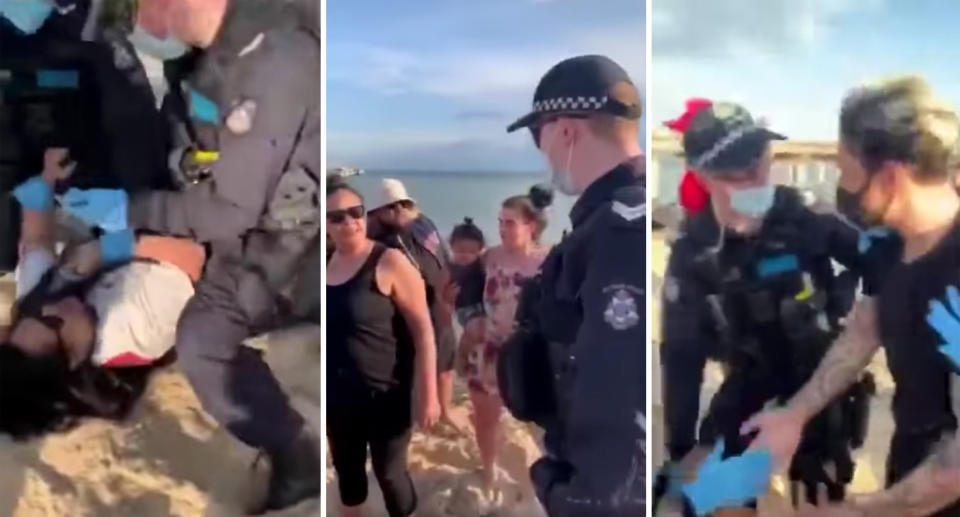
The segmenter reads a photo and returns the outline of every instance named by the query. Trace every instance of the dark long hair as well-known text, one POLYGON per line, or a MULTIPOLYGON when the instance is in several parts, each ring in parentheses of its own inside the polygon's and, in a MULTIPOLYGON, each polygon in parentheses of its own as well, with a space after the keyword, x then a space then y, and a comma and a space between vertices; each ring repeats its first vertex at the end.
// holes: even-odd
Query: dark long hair
MULTIPOLYGON (((146 390, 150 374, 154 369, 171 364, 176 357, 173 351, 151 365, 125 368, 103 368, 93 365, 88 358, 76 369, 70 370, 66 353, 61 348, 55 353, 39 356, 28 355, 15 346, 0 343, 0 433, 6 433, 18 441, 52 432, 71 430, 83 417, 95 417, 116 420, 124 419, 146 390)), ((52 279, 50 271, 36 288, 17 304, 16 319, 36 316, 38 308, 69 296, 75 296, 90 286, 93 281, 48 294, 52 279)), ((16 320, 10 328, 16 327, 16 320)))
POLYGON ((486 245, 484 235, 481 229, 474 223, 473 219, 469 217, 465 217, 462 222, 454 227, 449 238, 450 243, 461 240, 470 240, 478 243, 482 249, 486 245))

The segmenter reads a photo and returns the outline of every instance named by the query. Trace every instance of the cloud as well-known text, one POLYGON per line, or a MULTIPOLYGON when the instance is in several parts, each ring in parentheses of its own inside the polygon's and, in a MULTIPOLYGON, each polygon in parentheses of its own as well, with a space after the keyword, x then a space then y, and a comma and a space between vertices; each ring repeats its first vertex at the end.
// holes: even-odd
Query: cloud
POLYGON ((573 55, 588 53, 600 53, 608 55, 622 64, 641 85, 644 65, 644 34, 642 24, 638 17, 635 23, 622 23, 616 27, 576 33, 563 45, 515 47, 506 46, 482 49, 405 49, 363 44, 343 44, 337 50, 336 55, 344 58, 328 64, 328 73, 336 79, 351 82, 386 95, 417 93, 435 95, 475 102, 495 100, 519 96, 528 101, 533 88, 543 73, 558 61, 573 55))
POLYGON ((813 45, 820 39, 832 20, 839 16, 855 11, 877 9, 884 0, 728 0, 721 2, 701 0, 672 0, 652 3, 653 48, 657 59, 672 56, 695 57, 717 57, 746 54, 777 54, 813 45))
POLYGON ((345 165, 361 167, 367 169, 403 169, 453 172, 466 171, 537 171, 543 169, 543 161, 528 138, 502 134, 464 134, 459 131, 457 135, 420 133, 415 136, 395 140, 392 135, 375 135, 367 133, 354 135, 340 135, 330 138, 328 145, 328 163, 332 166, 345 165), (368 142, 390 142, 390 145, 370 146, 368 142))
POLYGON ((467 110, 457 113, 454 118, 458 120, 470 121, 475 120, 501 120, 509 118, 511 115, 503 111, 495 110, 479 110, 467 110))
POLYGON ((332 165, 349 165, 367 168, 406 168, 430 170, 541 170, 542 160, 527 135, 507 134, 504 127, 529 109, 534 88, 543 74, 560 60, 580 54, 604 54, 621 63, 642 90, 645 80, 645 30, 642 9, 616 14, 596 13, 586 2, 561 2, 557 0, 524 0, 525 8, 513 0, 502 2, 476 3, 466 10, 461 3, 440 3, 430 17, 397 15, 380 30, 350 31, 329 42, 327 67, 328 81, 337 85, 329 90, 328 104, 346 105, 358 99, 373 99, 379 107, 377 128, 350 120, 351 133, 336 129, 338 121, 329 121, 328 162, 332 165), (406 109, 394 122, 388 110, 398 104, 424 107, 424 113, 412 114, 406 109), (579 16, 565 16, 567 10, 581 12, 579 16))

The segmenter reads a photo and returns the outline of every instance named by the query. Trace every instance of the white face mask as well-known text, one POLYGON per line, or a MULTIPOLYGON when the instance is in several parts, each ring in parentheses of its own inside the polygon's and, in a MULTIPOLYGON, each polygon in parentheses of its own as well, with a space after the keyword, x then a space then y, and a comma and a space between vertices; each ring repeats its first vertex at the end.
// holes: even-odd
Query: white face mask
POLYGON ((160 39, 147 32, 138 25, 136 25, 132 33, 128 36, 128 40, 139 50, 151 56, 164 61, 175 59, 184 55, 190 50, 190 47, 174 36, 169 35, 164 39, 160 39))
POLYGON ((775 187, 772 185, 761 186, 732 190, 730 194, 731 209, 743 215, 754 218, 760 218, 764 216, 774 204, 775 192, 775 187))
POLYGON ((548 157, 548 163, 550 163, 551 175, 551 183, 556 189, 566 195, 572 196, 582 193, 574 186, 571 168, 572 158, 573 144, 569 149, 565 168, 562 169, 552 165, 548 157))

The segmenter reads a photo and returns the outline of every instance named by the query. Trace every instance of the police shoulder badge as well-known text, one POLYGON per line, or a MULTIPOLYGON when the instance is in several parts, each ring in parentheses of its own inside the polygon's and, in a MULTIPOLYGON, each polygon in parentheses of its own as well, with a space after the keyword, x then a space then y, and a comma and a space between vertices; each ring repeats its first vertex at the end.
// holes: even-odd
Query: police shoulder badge
POLYGON ((639 318, 637 303, 635 298, 627 289, 621 288, 614 291, 610 297, 608 304, 604 312, 604 319, 613 329, 621 331, 634 327, 639 322, 639 318))
POLYGON ((240 103, 233 108, 227 117, 225 123, 228 129, 233 133, 239 135, 248 133, 252 128, 257 107, 255 102, 248 99, 240 103))

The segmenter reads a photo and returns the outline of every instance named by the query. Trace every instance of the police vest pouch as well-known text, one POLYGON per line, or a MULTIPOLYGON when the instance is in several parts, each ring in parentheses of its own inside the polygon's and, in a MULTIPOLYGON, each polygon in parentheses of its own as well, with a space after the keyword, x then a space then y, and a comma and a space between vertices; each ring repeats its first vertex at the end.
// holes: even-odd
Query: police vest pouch
POLYGON ((766 290, 760 290, 758 291, 748 292, 745 296, 753 321, 758 324, 765 324, 773 322, 778 318, 777 306, 771 292, 766 290))
POLYGON ((316 225, 320 224, 319 189, 319 183, 317 179, 303 168, 296 168, 283 173, 278 183, 273 196, 269 203, 264 222, 264 228, 270 230, 291 230, 299 227, 316 225))
POLYGON ((500 394, 505 406, 515 418, 521 421, 538 423, 543 422, 551 415, 555 414, 556 408, 552 371, 550 365, 548 343, 536 334, 521 329, 513 334, 503 345, 499 353, 497 365, 497 381, 500 394))

